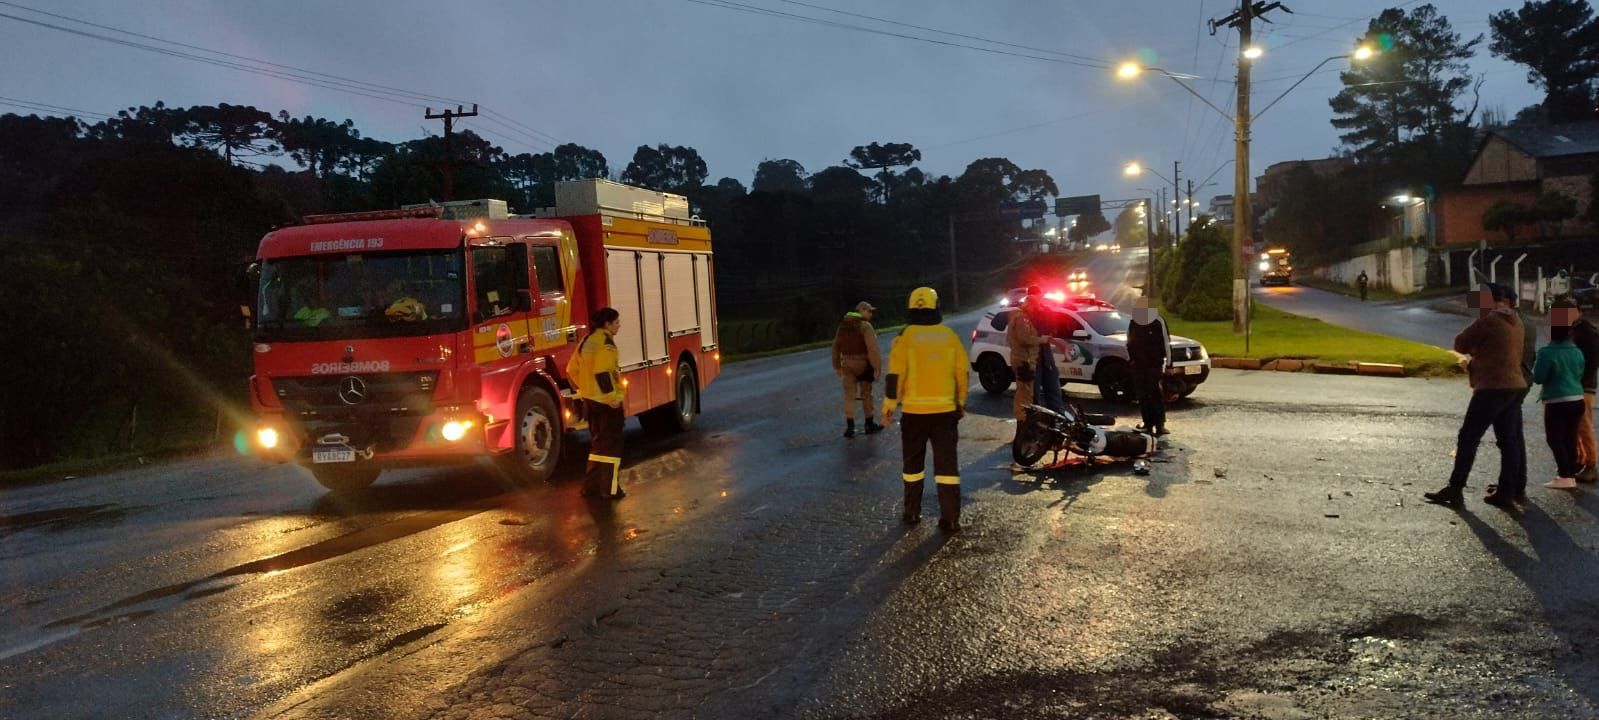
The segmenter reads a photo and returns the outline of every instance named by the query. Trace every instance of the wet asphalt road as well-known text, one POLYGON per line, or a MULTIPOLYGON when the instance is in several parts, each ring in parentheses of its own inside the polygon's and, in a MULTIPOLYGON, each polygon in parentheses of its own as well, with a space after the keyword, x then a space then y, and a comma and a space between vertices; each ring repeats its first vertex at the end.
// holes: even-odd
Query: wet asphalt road
MULTIPOLYGON (((1527 407, 1533 507, 1514 517, 1473 500, 1461 512, 1420 504, 1419 492, 1442 483, 1467 390, 1463 382, 1220 371, 1171 417, 1175 433, 1146 478, 1117 463, 1019 475, 1009 471, 1009 399, 975 392, 961 434, 967 533, 946 539, 929 520, 910 530, 900 526, 897 433, 843 440, 824 350, 732 365, 707 393, 699 426, 687 435, 663 439, 629 430, 624 481, 630 496, 613 507, 580 502, 575 482, 507 489, 482 469, 396 473, 358 502, 329 497, 302 471, 223 455, 0 493, 0 717, 890 718, 1219 717, 1599 717, 1599 498, 1538 487, 1553 472, 1535 405, 1527 407)), ((1092 263, 1095 278, 1125 278, 1138 258, 1105 255, 1092 263)), ((1490 446, 1480 453, 1474 492, 1491 480, 1498 454, 1490 446)), ((975 317, 954 323, 965 338, 975 317)))
POLYGON ((1301 285, 1263 287, 1254 284, 1252 288, 1256 301, 1284 311, 1321 320, 1332 324, 1405 339, 1447 349, 1452 348, 1453 338, 1468 325, 1471 318, 1437 311, 1430 308, 1437 300, 1383 302, 1367 301, 1301 285))

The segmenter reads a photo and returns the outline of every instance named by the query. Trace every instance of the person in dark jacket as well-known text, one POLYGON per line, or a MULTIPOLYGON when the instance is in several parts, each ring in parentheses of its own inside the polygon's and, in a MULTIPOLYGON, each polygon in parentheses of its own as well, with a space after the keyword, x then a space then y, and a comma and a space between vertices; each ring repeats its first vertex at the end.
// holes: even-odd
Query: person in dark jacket
POLYGON ((1357 278, 1357 284, 1361 301, 1367 301, 1369 278, 1366 272, 1362 270, 1357 278))
POLYGON ((1127 349, 1131 363, 1135 393, 1139 403, 1143 422, 1137 429, 1158 435, 1167 435, 1164 391, 1162 385, 1164 374, 1171 362, 1170 335, 1165 322, 1144 297, 1136 301, 1127 337, 1127 349))
POLYGON ((1599 378, 1599 330, 1588 320, 1574 303, 1563 301, 1555 304, 1551 311, 1552 325, 1570 325, 1572 340, 1584 357, 1584 367, 1581 381, 1584 399, 1584 410, 1578 422, 1577 437, 1580 469, 1576 476, 1578 482, 1593 483, 1599 480, 1599 443, 1596 439, 1593 420, 1593 409, 1599 378))
MULTIPOLYGON (((1524 421, 1524 404, 1533 383, 1533 366, 1537 351, 1538 332, 1535 321, 1520 308, 1516 297, 1508 285, 1493 283, 1489 285, 1496 308, 1508 310, 1515 313, 1522 326, 1522 351, 1520 369, 1527 386, 1516 398, 1515 409, 1508 425, 1514 436, 1508 444, 1508 448, 1515 450, 1515 457, 1510 460, 1515 480, 1508 492, 1515 502, 1525 505, 1527 501, 1525 490, 1527 482, 1527 456, 1524 421)), ((1487 488, 1487 495, 1493 495, 1497 488, 1495 484, 1487 488)), ((1507 447, 1502 440, 1501 447, 1507 447)), ((1499 434, 1496 428, 1496 441, 1499 434)))
POLYGON ((1453 346, 1456 352, 1469 356, 1468 375, 1473 392, 1458 436, 1454 465, 1447 487, 1423 495, 1428 502, 1445 505, 1461 505, 1464 501, 1463 492, 1474 462, 1479 442, 1489 427, 1493 427, 1502 454, 1498 486, 1484 501, 1503 507, 1512 505, 1517 492, 1524 494, 1525 475, 1517 479, 1515 470, 1518 460, 1524 459, 1525 450, 1513 445, 1520 436, 1514 426, 1520 418, 1519 400, 1529 385, 1522 373, 1523 331, 1521 320, 1513 310, 1496 305, 1492 288, 1485 287, 1468 295, 1468 304, 1479 311, 1480 316, 1454 339, 1453 346))
POLYGON ((1571 326, 1557 323, 1551 326, 1551 343, 1538 350, 1534 373, 1535 381, 1542 386, 1540 397, 1545 409, 1545 425, 1547 442, 1556 460, 1557 476, 1544 487, 1555 489, 1572 489, 1576 487, 1577 459, 1577 428, 1583 409, 1582 375, 1584 368, 1583 354, 1571 340, 1571 326))

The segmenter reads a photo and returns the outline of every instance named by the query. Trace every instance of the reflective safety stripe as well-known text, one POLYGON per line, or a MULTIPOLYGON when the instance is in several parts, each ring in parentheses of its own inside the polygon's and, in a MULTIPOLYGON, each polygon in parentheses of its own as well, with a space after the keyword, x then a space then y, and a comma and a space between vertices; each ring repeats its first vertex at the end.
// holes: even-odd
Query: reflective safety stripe
POLYGON ((960 477, 957 475, 935 475, 935 483, 941 485, 960 485, 960 477))
POLYGON ((925 480, 925 471, 913 474, 901 474, 905 482, 919 482, 925 480))
POLYGON ((587 459, 591 462, 596 462, 610 464, 612 467, 612 476, 609 494, 614 495, 619 492, 619 475, 620 465, 622 461, 620 457, 608 456, 594 454, 590 454, 587 459))

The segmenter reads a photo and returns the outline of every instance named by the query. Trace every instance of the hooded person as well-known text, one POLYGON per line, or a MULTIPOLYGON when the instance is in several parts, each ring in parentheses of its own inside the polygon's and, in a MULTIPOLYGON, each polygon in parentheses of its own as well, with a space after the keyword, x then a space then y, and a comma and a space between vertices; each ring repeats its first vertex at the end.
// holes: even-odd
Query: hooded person
POLYGON ((1127 350, 1131 366, 1135 394, 1139 403, 1143 422, 1136 429, 1158 435, 1167 435, 1164 391, 1162 381, 1165 371, 1171 364, 1170 334, 1164 320, 1160 317, 1157 309, 1151 306, 1146 298, 1139 298, 1136 302, 1127 336, 1127 350))

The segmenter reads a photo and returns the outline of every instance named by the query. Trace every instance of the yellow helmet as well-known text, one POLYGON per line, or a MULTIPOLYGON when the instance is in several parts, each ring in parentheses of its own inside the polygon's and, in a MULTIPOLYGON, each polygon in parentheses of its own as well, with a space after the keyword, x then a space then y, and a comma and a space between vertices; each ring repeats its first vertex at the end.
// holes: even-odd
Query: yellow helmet
POLYGON ((908 309, 936 309, 938 306, 938 296, 936 290, 928 287, 919 287, 912 291, 909 297, 908 309))

